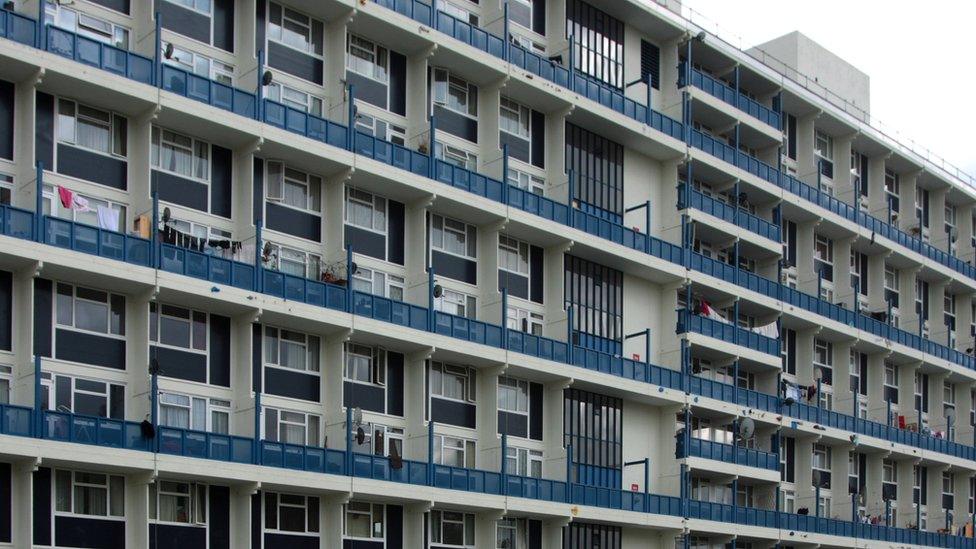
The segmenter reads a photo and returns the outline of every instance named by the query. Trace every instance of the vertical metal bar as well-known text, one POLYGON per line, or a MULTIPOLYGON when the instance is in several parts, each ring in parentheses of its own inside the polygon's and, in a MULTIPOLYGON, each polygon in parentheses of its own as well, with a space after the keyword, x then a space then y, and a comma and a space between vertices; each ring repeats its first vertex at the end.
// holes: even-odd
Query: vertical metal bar
POLYGON ((353 441, 352 430, 352 406, 346 406, 345 423, 345 466, 347 475, 352 475, 352 445, 353 441))
POLYGON ((264 120, 264 86, 263 81, 264 67, 265 63, 264 56, 264 48, 258 50, 257 57, 258 66, 257 67, 258 70, 256 92, 257 105, 255 115, 258 120, 264 120))
POLYGON ((150 232, 150 254, 152 267, 156 269, 160 268, 160 249, 158 233, 159 213, 158 209, 159 203, 157 190, 153 190, 152 195, 152 212, 150 232))
POLYGON ((261 401, 261 391, 257 390, 255 393, 254 418, 254 434, 253 436, 254 444, 252 452, 252 461, 256 464, 260 464, 262 461, 261 450, 261 442, 262 438, 261 433, 262 408, 261 401))
POLYGON ((428 178, 435 179, 436 173, 435 144, 436 146, 436 117, 432 114, 429 118, 429 129, 428 152, 430 158, 428 178))
MULTIPOLYGON (((502 200, 503 204, 508 205, 509 188, 508 179, 509 159, 508 144, 502 144, 502 174, 501 178, 502 188, 502 200)), ((506 11, 508 5, 506 2, 506 11)))
POLYGON ((42 395, 43 387, 41 382, 42 376, 41 355, 34 354, 34 423, 33 428, 35 437, 43 438, 43 411, 42 407, 43 397, 42 395))
POLYGON ((346 245, 346 296, 347 300, 346 305, 346 309, 349 313, 353 311, 353 292, 352 283, 354 274, 353 269, 353 254, 351 245, 346 245))
POLYGON ((507 288, 503 288, 501 294, 501 321, 500 325, 502 328, 502 333, 505 334, 504 339, 507 343, 507 320, 508 298, 508 292, 507 288))
POLYGON ((428 448, 427 465, 428 463, 427 472, 427 484, 431 487, 434 483, 434 434, 435 422, 432 420, 428 420, 428 448))
POLYGON ((567 308, 567 352, 569 365, 575 364, 574 359, 573 325, 574 319, 573 308, 570 304, 567 308))
POLYGON ((163 84, 162 75, 162 61, 161 57, 162 53, 162 41, 161 32, 162 28, 161 23, 161 15, 157 10, 155 13, 155 33, 154 37, 155 45, 153 75, 154 85, 161 88, 163 84))
POLYGON ((510 59, 510 33, 509 10, 509 5, 507 0, 505 0, 503 7, 503 15, 504 19, 503 26, 503 36, 504 40, 503 51, 503 55, 506 60, 510 59))
POLYGON ((263 254, 262 231, 262 219, 255 220, 255 252, 254 261, 254 277, 255 275, 254 286, 256 292, 263 292, 263 263, 262 258, 263 254))
POLYGON ((435 331, 435 298, 434 294, 435 290, 435 283, 433 269, 432 265, 428 265, 428 329, 431 332, 435 331))
POLYGON ((356 110, 355 101, 355 84, 348 84, 347 97, 347 150, 354 151, 355 125, 356 110))

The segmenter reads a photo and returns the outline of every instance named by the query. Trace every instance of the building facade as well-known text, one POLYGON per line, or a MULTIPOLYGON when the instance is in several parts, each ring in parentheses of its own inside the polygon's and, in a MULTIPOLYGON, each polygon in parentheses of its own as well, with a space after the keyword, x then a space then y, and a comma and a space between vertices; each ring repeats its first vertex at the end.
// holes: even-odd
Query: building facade
POLYGON ((0 547, 436 549, 561 549, 971 546, 976 495, 976 266, 976 187, 972 177, 911 150, 866 123, 867 77, 799 34, 776 39, 763 51, 740 52, 681 15, 681 5, 668 1, 548 0, 14 0, 0 9, 0 547), (822 70, 836 93, 825 93, 799 70, 822 70))

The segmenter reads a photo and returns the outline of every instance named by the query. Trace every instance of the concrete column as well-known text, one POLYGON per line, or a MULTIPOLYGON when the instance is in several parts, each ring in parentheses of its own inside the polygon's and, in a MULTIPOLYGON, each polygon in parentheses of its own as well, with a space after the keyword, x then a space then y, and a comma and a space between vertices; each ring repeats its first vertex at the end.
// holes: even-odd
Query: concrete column
POLYGON ((475 514, 475 549, 497 549, 497 530, 496 523, 504 515, 503 511, 492 510, 475 514))
POLYGON ((543 545, 541 549, 563 549, 563 536, 562 532, 564 527, 568 524, 568 520, 561 518, 555 519, 542 520, 542 535, 543 545))
POLYGON ((883 460, 886 454, 876 454, 872 453, 866 456, 865 504, 867 514, 883 516, 885 511, 885 505, 882 496, 883 460))
POLYGON ((149 369, 150 364, 149 341, 149 301, 152 296, 152 292, 145 292, 137 295, 131 296, 125 302, 126 324, 125 328, 126 340, 126 357, 129 385, 127 393, 128 399, 125 408, 125 417, 133 421, 141 421, 148 418, 151 413, 152 396, 149 369))
POLYGON ((868 158, 868 176, 865 182, 868 186, 869 200, 869 213, 873 216, 885 222, 889 220, 889 210, 887 194, 885 188, 885 162, 887 155, 877 155, 868 158))
POLYGON ((885 268, 886 259, 890 253, 886 251, 882 253, 868 256, 868 268, 866 273, 868 285, 868 307, 869 311, 887 311, 887 304, 885 300, 885 290, 884 286, 885 268))
POLYGON ((22 320, 12 324, 12 348, 14 356, 10 395, 10 404, 30 407, 34 405, 35 374, 33 358, 34 324, 34 283, 39 274, 40 263, 35 263, 14 271, 12 279, 13 301, 12 312, 13 318, 22 320))
MULTIPOLYGON (((814 340, 822 327, 816 327, 797 331, 796 338, 796 375, 798 383, 808 386, 815 382, 815 375, 813 363, 814 355, 814 340)), ((815 405, 815 400, 810 403, 815 405)))
MULTIPOLYGON (((834 303, 842 303, 848 308, 852 310, 857 297, 855 291, 851 283, 851 273, 852 269, 850 260, 852 251, 852 246, 857 237, 841 239, 834 239, 834 303)), ((850 195, 856 200, 857 197, 851 191, 850 195)))
POLYGON ((253 437, 259 434, 254 432, 255 396, 255 383, 252 356, 254 322, 261 316, 258 310, 233 317, 231 321, 231 361, 232 373, 231 378, 233 397, 230 424, 230 432, 237 435, 253 437))
POLYGON ((970 516, 968 502, 971 495, 971 484, 970 480, 972 475, 970 471, 959 469, 954 471, 954 482, 953 486, 954 496, 954 503, 952 512, 953 516, 953 529, 960 527, 970 520, 970 516))
POLYGON ((405 256, 405 301, 417 305, 427 307, 429 300, 429 289, 427 269, 429 252, 426 239, 427 225, 427 211, 432 205, 435 197, 433 195, 405 204, 405 249, 413 251, 405 256))
POLYGON ((415 547, 419 548, 424 547, 424 537, 425 525, 428 519, 427 513, 432 509, 432 503, 420 503, 418 504, 405 504, 403 507, 403 547, 415 547))
POLYGON ((945 292, 950 280, 946 279, 929 283, 929 339, 944 344, 948 344, 949 331, 944 322, 945 300, 945 292))
POLYGON ((954 295, 955 305, 955 320, 956 324, 955 337, 955 348, 960 351, 964 352, 973 347, 973 338, 970 327, 974 319, 972 312, 972 304, 974 293, 970 291, 964 291, 954 295))
POLYGON ((922 267, 916 265, 899 271, 899 328, 918 335, 920 319, 915 309, 915 302, 917 290, 917 276, 922 267))
POLYGON ((480 86, 478 90, 478 149, 479 173, 494 177, 502 181, 506 181, 506 176, 503 172, 504 162, 499 138, 500 100, 507 76, 503 78, 480 86))
POLYGON ((135 473, 126 476, 124 492, 125 502, 124 509, 126 525, 125 534, 127 548, 143 548, 148 549, 149 545, 148 530, 149 515, 148 510, 149 483, 157 482, 154 472, 148 473, 135 473))
POLYGON ((914 460, 906 459, 896 461, 896 466, 898 482, 896 490, 897 504, 897 512, 893 513, 894 525, 900 527, 906 527, 910 524, 914 524, 916 520, 916 512, 913 503, 914 468, 915 464, 914 460))
POLYGON ((32 549, 33 504, 33 475, 39 467, 41 462, 39 458, 12 462, 11 467, 11 502, 21 502, 11 506, 11 521, 12 547, 16 549, 32 549))
POLYGON ((848 491, 849 460, 853 445, 837 445, 831 447, 831 469, 832 473, 831 484, 831 506, 829 518, 837 518, 849 521, 851 514, 851 502, 848 491))
POLYGON ((946 424, 944 408, 944 388, 949 374, 942 371, 929 373, 929 389, 928 424, 931 429, 944 431, 946 428, 946 424))
POLYGON ((426 378, 427 362, 435 349, 430 348, 408 354, 404 358, 404 416, 407 420, 404 435, 404 459, 417 460, 426 460, 428 452, 427 405, 426 378))
POLYGON ((353 170, 349 169, 324 180, 322 186, 322 202, 323 221, 321 225, 321 241, 323 245, 323 255, 325 263, 345 262, 346 257, 344 232, 345 228, 344 218, 345 192, 346 186, 349 185, 353 170))
POLYGON ((972 405, 972 391, 976 387, 976 383, 969 381, 965 381, 956 384, 956 416, 955 423, 956 437, 955 441, 961 444, 968 445, 972 445, 976 444, 976 440, 974 440, 974 428, 970 420, 970 413, 972 405))
POLYGON ((945 217, 946 196, 948 191, 948 187, 944 187, 929 191, 930 242, 932 245, 944 251, 949 252, 949 236, 945 231, 945 217))
POLYGON ((506 221, 492 222, 478 227, 478 245, 477 278, 480 282, 478 296, 478 318, 487 322, 504 325, 505 313, 502 309, 502 295, 499 290, 498 279, 498 249, 499 235, 503 233, 506 221))
POLYGON ((855 340, 833 342, 834 351, 833 364, 833 409, 846 414, 852 414, 856 410, 855 401, 857 396, 851 389, 849 380, 852 368, 859 368, 858 364, 851 364, 851 351, 855 340))
MULTIPOLYGON (((150 174, 151 166, 151 128, 156 119, 158 113, 157 106, 153 106, 142 113, 129 118, 127 130, 128 134, 127 143, 127 175, 129 198, 129 227, 121 230, 132 230, 132 223, 136 216, 145 213, 152 217, 151 180, 150 174)), ((252 170, 248 170, 247 176, 239 171, 235 174, 239 177, 246 177, 250 180, 252 170)), ((236 220, 239 216, 237 211, 232 211, 232 217, 236 220)), ((236 194, 250 194, 245 192, 236 194)))
POLYGON ((545 307, 543 335, 560 341, 566 341, 568 327, 567 323, 568 317, 565 305, 564 286, 564 256, 569 253, 573 245, 573 241, 564 241, 548 247, 544 250, 544 272, 548 275, 544 287, 544 299, 545 307))
POLYGON ((976 236, 976 229, 973 222, 974 208, 974 203, 970 203, 957 206, 956 211, 956 223, 957 231, 956 250, 955 254, 961 259, 965 261, 972 262, 976 253, 976 248, 972 246, 973 237, 976 236))
POLYGON ((546 113, 546 174, 547 184, 546 195, 556 201, 565 204, 569 199, 569 186, 567 182, 568 176, 565 163, 566 127, 566 118, 573 108, 569 107, 551 111, 546 113))
POLYGON ((344 507, 350 500, 349 494, 342 493, 333 495, 321 496, 319 509, 320 517, 320 530, 319 545, 320 549, 339 549, 343 547, 343 521, 344 507))
POLYGON ((812 480, 812 465, 813 443, 818 439, 810 438, 797 438, 795 444, 795 456, 796 460, 795 473, 796 497, 796 509, 805 507, 809 509, 810 515, 815 515, 816 508, 815 491, 812 480))
POLYGON ((566 481, 567 451, 564 445, 564 435, 562 422, 564 401, 564 392, 572 383, 572 379, 558 379, 544 384, 543 408, 543 439, 544 445, 543 460, 543 477, 547 479, 566 481))
POLYGON ((346 418, 344 402, 344 381, 345 345, 350 339, 351 332, 344 332, 325 338, 321 346, 321 359, 320 363, 324 365, 321 369, 322 378, 320 399, 322 403, 327 447, 335 449, 346 449, 346 430, 352 426, 346 426, 346 418))
MULTIPOLYGON (((818 277, 814 263, 816 230, 820 223, 819 219, 817 220, 797 223, 797 267, 798 279, 797 284, 799 290, 813 295, 817 295, 818 277)), ((834 259, 836 264, 837 257, 835 252, 834 259)))
POLYGON ((252 512, 251 514, 252 497, 260 497, 260 483, 250 483, 242 485, 235 485, 230 487, 230 514, 231 524, 235 526, 230 529, 230 547, 254 547, 261 543, 257 540, 252 540, 251 532, 252 512))
POLYGON ((676 85, 678 78, 679 52, 682 48, 682 44, 679 39, 660 45, 660 90, 652 90, 652 108, 676 119, 681 119, 681 96, 676 85))
POLYGON ((855 188, 854 181, 855 177, 851 172, 852 167, 850 162, 853 138, 856 137, 856 133, 837 137, 834 138, 834 145, 833 149, 834 161, 834 175, 833 179, 835 188, 835 195, 841 200, 851 205, 857 206, 859 203, 860 195, 859 191, 855 188))
POLYGON ((819 111, 809 114, 797 117, 797 128, 796 132, 797 140, 797 171, 798 179, 816 188, 818 181, 818 167, 814 151, 815 145, 815 124, 820 115, 819 111))
POLYGON ((927 509, 928 513, 928 531, 936 531, 945 527, 946 519, 946 511, 942 505, 942 475, 950 468, 946 465, 942 464, 932 464, 927 467, 928 475, 927 509))
POLYGON ((899 174, 899 194, 900 212, 897 225, 901 230, 912 234, 911 227, 918 227, 918 221, 915 214, 915 197, 918 173, 916 172, 899 174))
POLYGON ((344 107, 348 99, 344 85, 345 79, 345 60, 347 25, 355 11, 351 10, 331 21, 326 21, 324 32, 325 37, 324 52, 324 59, 339 61, 325 63, 324 73, 323 77, 327 108, 327 118, 345 124, 349 124, 348 115, 348 109, 344 107))
POLYGON ((407 146, 432 155, 433 151, 427 151, 429 139, 429 124, 428 117, 431 111, 428 96, 428 61, 436 49, 436 45, 429 46, 429 48, 408 56, 407 60, 406 75, 408 89, 406 106, 407 120, 407 146))
MULTIPOLYGON (((867 384, 867 405, 868 419, 886 424, 889 423, 886 418, 887 410, 887 403, 885 399, 884 390, 885 362, 887 357, 887 353, 876 353, 867 356, 868 365, 867 369, 868 373, 868 379, 861 381, 867 384)), ((848 411, 854 408, 847 408, 848 411)))
MULTIPOLYGON (((36 165, 35 142, 36 88, 40 85, 43 73, 37 72, 16 83, 14 94, 14 158, 17 165, 16 181, 18 186, 23 186, 23 192, 15 192, 12 199, 13 205, 33 211, 35 207, 35 195, 36 165)), ((45 166, 45 169, 50 170, 52 166, 45 166)))
POLYGON ((502 458, 501 437, 498 430, 498 412, 497 401, 498 379, 505 371, 505 365, 497 365, 486 368, 480 368, 477 373, 476 398, 477 452, 476 467, 483 470, 494 471, 500 471, 502 458))

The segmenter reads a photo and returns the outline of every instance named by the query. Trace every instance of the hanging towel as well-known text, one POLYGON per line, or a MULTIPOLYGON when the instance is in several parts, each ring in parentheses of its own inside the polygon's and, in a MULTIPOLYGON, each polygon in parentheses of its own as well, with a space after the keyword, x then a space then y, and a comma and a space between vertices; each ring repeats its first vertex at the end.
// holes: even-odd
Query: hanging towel
POLYGON ((777 339, 779 338, 779 331, 777 327, 777 322, 775 321, 763 326, 758 326, 752 329, 756 333, 763 335, 770 338, 777 339))
POLYGON ((73 192, 70 190, 62 186, 58 186, 58 192, 61 204, 64 208, 71 209, 73 202, 73 192))
POLYGON ((710 305, 707 301, 702 301, 700 307, 700 311, 701 315, 713 320, 724 323, 728 323, 728 321, 723 317, 713 308, 710 305))
POLYGON ((114 231, 118 232, 119 226, 119 211, 100 205, 97 208, 97 215, 99 227, 102 229, 114 231))
POLYGON ((88 200, 77 193, 73 193, 72 202, 73 208, 81 212, 90 212, 91 210, 88 200))

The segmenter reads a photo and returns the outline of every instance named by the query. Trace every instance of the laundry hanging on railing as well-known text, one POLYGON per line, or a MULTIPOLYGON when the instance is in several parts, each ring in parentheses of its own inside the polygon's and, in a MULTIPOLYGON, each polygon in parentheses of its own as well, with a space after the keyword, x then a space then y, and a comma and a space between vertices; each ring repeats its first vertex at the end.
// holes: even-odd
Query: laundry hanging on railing
POLYGON ((781 380, 781 392, 787 405, 792 404, 801 400, 805 400, 809 401, 814 399, 817 394, 817 386, 813 384, 809 386, 802 386, 786 380, 781 380))
POLYGON ((119 222, 120 214, 119 210, 114 209, 108 206, 102 205, 97 205, 97 218, 99 228, 116 232, 119 230, 119 222))
POLYGON ((761 326, 752 327, 752 331, 761 335, 771 338, 775 339, 779 339, 780 333, 777 321, 772 321, 774 322, 761 326))
POLYGON ((240 241, 225 239, 211 239, 188 234, 165 224, 159 234, 160 239, 163 243, 203 253, 220 256, 226 258, 232 258, 242 250, 244 244, 240 241))
POLYGON ((707 318, 720 322, 728 324, 730 322, 722 316, 706 301, 702 300, 698 308, 698 314, 707 318))
POLYGON ((80 212, 88 212, 92 211, 88 199, 73 191, 63 186, 58 186, 57 190, 60 202, 63 208, 68 209, 73 209, 80 212))

